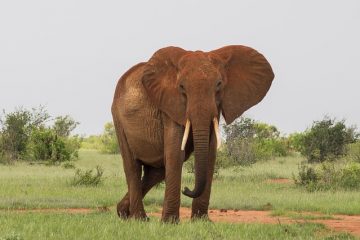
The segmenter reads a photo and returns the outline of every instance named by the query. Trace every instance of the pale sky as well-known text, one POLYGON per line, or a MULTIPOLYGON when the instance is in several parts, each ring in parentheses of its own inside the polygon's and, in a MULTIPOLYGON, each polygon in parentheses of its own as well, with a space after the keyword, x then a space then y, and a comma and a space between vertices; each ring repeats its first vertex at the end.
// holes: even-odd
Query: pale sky
POLYGON ((157 49, 171 45, 178 46, 188 50, 202 50, 209 51, 227 45, 237 44, 250 46, 263 53, 271 64, 276 76, 270 91, 261 103, 249 110, 246 115, 258 120, 275 125, 283 132, 288 133, 305 130, 315 120, 320 120, 325 114, 340 119, 346 118, 348 124, 360 125, 359 95, 360 89, 360 1, 336 1, 322 0, 290 1, 286 0, 264 1, 228 1, 193 0, 177 1, 168 0, 136 1, 73 1, 68 0, 56 1, 41 0, 24 1, 13 0, 0 2, 0 108, 10 112, 17 106, 32 107, 44 104, 53 116, 69 114, 81 123, 76 133, 89 134, 97 134, 102 132, 104 123, 111 120, 110 108, 115 87, 118 79, 127 69, 139 62, 148 60, 157 49))

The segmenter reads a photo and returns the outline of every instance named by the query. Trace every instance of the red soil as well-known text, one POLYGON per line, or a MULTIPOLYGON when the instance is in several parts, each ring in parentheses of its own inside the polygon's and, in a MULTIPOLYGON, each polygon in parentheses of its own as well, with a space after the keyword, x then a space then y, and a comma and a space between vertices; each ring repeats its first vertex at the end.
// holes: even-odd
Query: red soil
MULTIPOLYGON (((332 215, 333 219, 318 219, 312 220, 296 219, 280 216, 271 216, 271 211, 261 211, 239 210, 230 210, 222 209, 218 210, 212 209, 209 213, 210 220, 216 222, 239 223, 253 223, 276 224, 287 224, 303 222, 314 222, 323 224, 329 228, 338 231, 348 232, 356 236, 360 236, 360 215, 348 216, 350 215, 332 215)), ((106 207, 100 207, 95 209, 85 208, 51 209, 28 209, 8 210, 23 213, 30 212, 37 213, 60 213, 83 214, 94 212, 99 212, 111 211, 106 207)), ((187 208, 180 208, 180 215, 181 219, 190 219, 191 213, 191 209, 187 208)), ((320 213, 303 213, 301 214, 319 217, 324 216, 320 213)), ((161 217, 161 212, 153 212, 149 214, 150 216, 161 217)))
MULTIPOLYGON (((360 236, 360 215, 353 216, 343 215, 333 215, 333 219, 319 219, 313 220, 293 219, 285 217, 280 216, 271 216, 271 211, 259 211, 237 210, 228 210, 222 209, 220 210, 209 210, 209 216, 210 220, 216 222, 239 223, 253 223, 276 224, 284 224, 304 222, 311 222, 322 223, 330 229, 337 231, 342 231, 350 233, 357 236, 360 236)), ((180 213, 181 219, 189 219, 191 215, 191 210, 188 208, 181 208, 180 213)), ((320 217, 323 215, 319 213, 306 213, 306 215, 320 217)), ((155 216, 160 217, 162 213, 156 212, 158 213, 150 213, 151 216, 155 216)))

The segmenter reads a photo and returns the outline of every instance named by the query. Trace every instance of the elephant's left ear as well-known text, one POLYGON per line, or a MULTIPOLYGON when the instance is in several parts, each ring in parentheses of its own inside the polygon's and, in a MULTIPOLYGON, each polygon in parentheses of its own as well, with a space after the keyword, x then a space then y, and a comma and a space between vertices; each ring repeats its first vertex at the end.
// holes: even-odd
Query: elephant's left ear
POLYGON ((269 89, 274 78, 274 74, 269 63, 262 54, 251 48, 239 45, 235 45, 231 46, 227 46, 210 52, 217 55, 222 59, 225 70, 226 80, 226 85, 224 89, 224 95, 222 101, 222 110, 226 123, 229 124, 234 121, 237 117, 241 116, 246 110, 260 102, 264 97, 269 89))

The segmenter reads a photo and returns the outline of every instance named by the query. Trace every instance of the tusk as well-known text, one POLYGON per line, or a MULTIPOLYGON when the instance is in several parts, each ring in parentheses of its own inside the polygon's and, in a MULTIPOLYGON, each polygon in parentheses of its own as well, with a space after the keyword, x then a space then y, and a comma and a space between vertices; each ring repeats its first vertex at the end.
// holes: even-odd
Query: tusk
POLYGON ((221 138, 220 134, 219 127, 218 119, 216 117, 213 119, 214 129, 217 141, 217 149, 219 149, 221 145, 221 138))
POLYGON ((185 150, 185 146, 187 142, 189 134, 190 129, 190 125, 191 125, 190 121, 187 119, 185 128, 184 135, 182 140, 181 149, 183 151, 185 150))

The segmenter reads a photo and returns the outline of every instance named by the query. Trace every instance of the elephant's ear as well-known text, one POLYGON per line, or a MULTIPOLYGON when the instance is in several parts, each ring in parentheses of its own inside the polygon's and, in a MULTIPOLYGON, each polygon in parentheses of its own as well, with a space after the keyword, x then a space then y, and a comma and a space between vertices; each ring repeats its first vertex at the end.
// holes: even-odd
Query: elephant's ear
POLYGON ((224 66, 226 78, 225 82, 224 95, 222 101, 222 110, 226 123, 229 124, 234 121, 237 117, 241 116, 246 110, 260 102, 264 97, 269 89, 274 78, 274 74, 270 65, 263 55, 251 48, 239 45, 232 46, 227 46, 210 52, 216 54, 224 61, 224 66))
POLYGON ((186 107, 182 100, 181 95, 177 87, 177 65, 180 58, 188 51, 175 47, 167 47, 159 50, 152 56, 145 66, 142 79, 143 85, 150 99, 160 110, 164 112, 172 119, 178 123, 184 125, 186 121, 185 118, 186 107))

